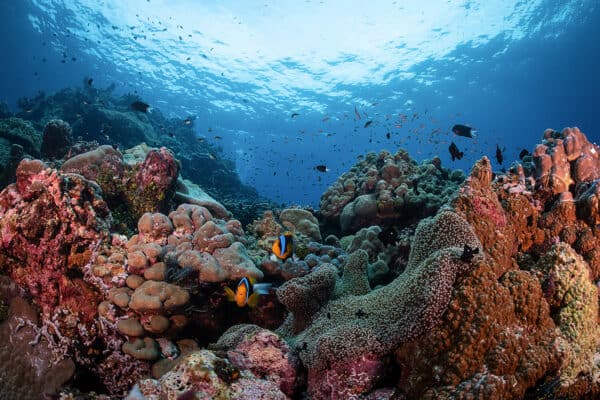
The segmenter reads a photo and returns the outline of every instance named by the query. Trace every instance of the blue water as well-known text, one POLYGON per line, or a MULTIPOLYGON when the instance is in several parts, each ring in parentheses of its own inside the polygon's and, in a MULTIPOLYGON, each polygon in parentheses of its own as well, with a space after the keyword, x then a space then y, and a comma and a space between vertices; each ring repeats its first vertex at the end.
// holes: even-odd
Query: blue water
POLYGON ((243 181, 257 188, 261 194, 279 202, 317 205, 320 195, 365 152, 405 147, 416 160, 440 155, 444 165, 468 170, 474 161, 485 154, 493 158, 497 144, 506 148, 504 166, 510 165, 523 147, 531 150, 545 128, 580 127, 592 141, 600 141, 599 101, 600 85, 600 8, 596 0, 566 1, 533 0, 529 1, 308 1, 78 0, 68 1, 0 0, 0 67, 0 99, 15 109, 18 97, 35 95, 40 89, 48 93, 70 86, 80 86, 84 76, 92 76, 97 88, 116 82, 118 94, 137 91, 146 102, 172 117, 196 116, 196 133, 223 147, 225 157, 234 160, 243 181), (453 136, 449 129, 456 123, 468 123, 480 131, 476 140, 453 136), (461 161, 451 162, 447 148, 452 140, 467 154, 461 161), (322 174, 313 168, 325 163, 331 171, 322 174))

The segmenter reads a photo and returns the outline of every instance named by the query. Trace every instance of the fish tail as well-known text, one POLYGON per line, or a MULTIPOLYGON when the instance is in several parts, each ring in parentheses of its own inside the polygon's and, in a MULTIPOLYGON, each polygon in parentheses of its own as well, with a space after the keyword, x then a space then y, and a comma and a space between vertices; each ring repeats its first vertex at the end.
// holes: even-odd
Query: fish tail
POLYGON ((235 294, 232 289, 226 286, 224 289, 226 296, 227 300, 230 301, 235 301, 235 294))
POLYGON ((273 286, 272 285, 271 283, 255 283, 253 286, 253 292, 256 293, 263 295, 265 295, 269 293, 269 289, 273 286))
POLYGON ((478 130, 471 130, 471 135, 474 139, 477 135, 478 130))

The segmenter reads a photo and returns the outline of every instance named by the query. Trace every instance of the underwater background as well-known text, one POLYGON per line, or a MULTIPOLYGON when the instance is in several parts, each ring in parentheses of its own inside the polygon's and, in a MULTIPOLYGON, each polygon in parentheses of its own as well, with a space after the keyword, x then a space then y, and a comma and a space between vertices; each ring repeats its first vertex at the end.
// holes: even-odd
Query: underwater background
POLYGON ((594 1, 360 1, 0 0, 0 361, 0 399, 98 400, 227 400, 600 399, 600 128, 598 120, 600 85, 600 2, 594 1))
POLYGON ((194 117, 194 132, 223 149, 223 157, 233 161, 242 181, 256 188, 259 194, 277 202, 317 206, 321 193, 365 152, 402 147, 418 160, 439 155, 445 166, 466 169, 483 154, 493 157, 497 144, 504 150, 504 166, 510 165, 522 149, 530 149, 545 128, 577 125, 594 141, 598 140, 597 104, 600 85, 599 33, 600 9, 596 1, 377 1, 302 1, 266 2, 224 1, 211 2, 143 0, 120 1, 0 1, 2 72, 0 78, 0 99, 15 110, 18 98, 80 85, 84 77, 92 77, 95 88, 116 84, 116 94, 133 93, 168 117, 194 117), (478 139, 455 138, 450 129, 457 122, 479 130, 478 139), (448 147, 453 139, 465 157, 451 163, 448 147), (313 167, 325 164, 330 171, 324 174, 313 167))

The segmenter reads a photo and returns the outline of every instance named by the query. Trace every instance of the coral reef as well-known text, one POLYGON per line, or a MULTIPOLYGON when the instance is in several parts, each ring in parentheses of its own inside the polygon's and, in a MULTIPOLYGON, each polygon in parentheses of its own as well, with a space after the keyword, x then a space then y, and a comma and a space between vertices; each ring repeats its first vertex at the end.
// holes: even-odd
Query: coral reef
POLYGON ((72 130, 68 123, 59 119, 55 119, 48 122, 43 129, 43 135, 41 147, 41 155, 45 158, 61 158, 66 155, 70 147, 73 143, 72 130))
POLYGON ((370 153, 343 175, 322 195, 320 203, 320 213, 326 220, 343 233, 351 233, 374 224, 384 224, 388 221, 407 221, 414 222, 424 217, 433 215, 455 190, 464 177, 459 171, 452 172, 441 167, 438 159, 424 162, 420 165, 410 158, 407 152, 401 149, 395 155, 383 150, 380 154, 370 153))
MULTIPOLYGON (((137 112, 131 109, 131 103, 142 100, 136 95, 128 94, 118 97, 114 95, 115 85, 99 88, 87 84, 86 79, 81 88, 68 88, 51 95, 40 92, 35 97, 19 99, 18 105, 22 110, 15 116, 32 123, 34 128, 40 132, 49 121, 59 118, 72 126, 72 137, 90 142, 127 148, 143 143, 158 148, 164 146, 170 149, 180 161, 183 177, 200 185, 205 191, 225 205, 228 209, 239 210, 245 207, 247 212, 253 208, 248 206, 261 200, 255 189, 241 183, 233 162, 222 158, 221 149, 205 140, 197 140, 193 125, 194 117, 184 120, 166 118, 157 107, 150 113, 137 112)), ((34 156, 39 156, 39 151, 32 154, 24 143, 12 142, 23 145, 26 152, 34 156)), ((244 220, 244 225, 258 216, 253 213, 244 220)), ((37 150, 41 142, 41 135, 37 134, 38 140, 37 150)))
MULTIPOLYGON (((333 364, 347 369, 347 363, 362 363, 364 353, 371 356, 383 357, 399 345, 415 338, 435 326, 448 305, 455 279, 470 268, 471 263, 461 260, 462 246, 466 244, 474 248, 480 247, 480 243, 466 221, 451 211, 445 210, 432 219, 422 221, 415 235, 415 248, 423 250, 411 252, 409 263, 412 267, 388 285, 376 290, 371 290, 367 278, 367 253, 361 250, 352 254, 346 264, 343 277, 338 282, 336 268, 331 265, 322 267, 312 274, 286 282, 277 291, 278 298, 290 311, 290 315, 278 331, 291 343, 298 348, 301 359, 309 371, 309 376, 319 377, 318 371, 331 370, 333 364), (437 240, 435 235, 441 232, 452 232, 443 240, 437 240)), ((318 383, 309 379, 309 390, 316 399, 326 395, 319 392, 318 383)), ((359 387, 353 387, 339 390, 359 391, 359 387)), ((372 388, 368 386, 361 389, 367 392, 372 388)), ((346 386, 348 381, 340 381, 346 386)))
POLYGON ((139 382, 129 395, 127 399, 144 399, 151 400, 166 399, 170 400, 185 399, 218 399, 216 398, 247 400, 284 400, 288 398, 285 394, 278 389, 276 384, 268 380, 258 378, 249 371, 239 369, 227 359, 219 357, 209 350, 200 350, 181 356, 173 368, 158 379, 145 379, 139 382))
MULTIPOLYGON (((246 398, 282 399, 309 396, 313 399, 472 398, 595 398, 600 396, 600 340, 598 286, 600 276, 600 169, 597 146, 575 127, 558 132, 549 129, 534 153, 502 174, 494 174, 486 156, 475 163, 467 179, 442 168, 436 159, 417 165, 405 152, 370 154, 326 192, 320 212, 298 208, 266 212, 248 226, 248 235, 221 202, 191 182, 179 178, 179 165, 170 150, 140 145, 122 152, 113 146, 66 142, 56 154, 50 163, 24 158, 13 173, 16 181, 0 193, 0 268, 5 276, 0 281, 0 335, 12 344, 1 349, 9 363, 0 369, 0 398, 54 396, 68 379, 76 389, 62 398, 77 398, 78 379, 94 380, 94 390, 109 392, 105 399, 129 393, 127 399, 246 398), (268 279, 277 288, 261 296, 258 306, 252 309, 227 302, 222 287, 234 287, 241 278, 268 279), (285 230, 293 231, 295 255, 284 262, 269 257, 272 242, 285 230), (138 230, 125 236, 114 231, 113 217, 121 212, 133 220, 138 230), (347 236, 322 235, 322 229, 352 233, 347 236)), ((43 96, 27 105, 36 121, 47 124, 45 139, 67 137, 67 124, 50 118, 49 100, 43 96)), ((122 108, 114 118, 136 118, 156 129, 154 115, 137 116, 122 108)), ((22 150, 5 159, 13 163, 27 152, 4 135, 0 139, 22 150)), ((77 95, 98 98, 106 94, 84 92, 77 95)), ((110 109, 110 95, 100 108, 110 109)))
MULTIPOLYGON (((164 147, 159 149, 142 148, 143 160, 126 163, 122 154, 111 146, 104 145, 82 154, 77 155, 65 161, 60 171, 79 174, 98 183, 102 189, 103 194, 112 209, 118 209, 122 206, 126 207, 127 213, 136 219, 146 212, 167 211, 174 193, 179 172, 179 166, 171 152, 164 147)), ((136 151, 136 147, 129 151, 136 151)))
POLYGON ((3 361, 0 365, 0 399, 22 399, 45 398, 57 395, 58 391, 65 382, 70 379, 75 370, 75 366, 72 360, 54 352, 53 347, 54 343, 47 340, 54 340, 47 331, 43 332, 39 324, 36 311, 22 297, 19 288, 3 275, 0 279, 0 300, 8 306, 5 317, 0 324, 0 356, 3 361))
POLYGON ((11 117, 9 118, 0 120, 0 138, 8 141, 9 143, 21 145, 28 155, 36 157, 40 155, 40 150, 42 142, 42 136, 29 121, 18 118, 11 117))

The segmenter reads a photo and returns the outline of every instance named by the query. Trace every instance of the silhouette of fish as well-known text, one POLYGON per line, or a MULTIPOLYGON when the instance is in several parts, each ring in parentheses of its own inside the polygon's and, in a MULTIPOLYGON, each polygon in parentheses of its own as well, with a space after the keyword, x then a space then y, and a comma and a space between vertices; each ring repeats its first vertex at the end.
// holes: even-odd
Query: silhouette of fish
POLYGON ((500 164, 502 164, 503 160, 503 150, 501 149, 500 148, 498 144, 497 145, 496 154, 495 154, 497 162, 500 164))
POLYGON ((524 160, 522 159, 526 156, 532 155, 531 154, 527 149, 523 149, 519 154, 519 159, 524 160))
POLYGON ((316 168, 315 169, 320 172, 328 172, 329 170, 326 165, 318 165, 314 167, 316 168))
POLYGON ((459 136, 467 137, 469 138, 473 138, 476 136, 475 133, 477 131, 468 126, 459 124, 455 124, 452 128, 453 133, 459 136))
POLYGON ((453 161, 456 159, 461 160, 464 154, 464 152, 461 152, 457 146, 453 141, 449 147, 449 151, 453 161))

